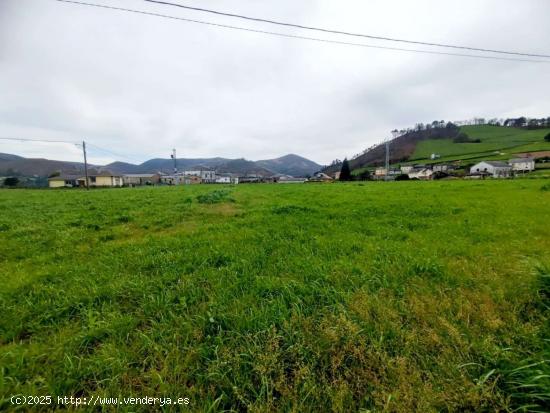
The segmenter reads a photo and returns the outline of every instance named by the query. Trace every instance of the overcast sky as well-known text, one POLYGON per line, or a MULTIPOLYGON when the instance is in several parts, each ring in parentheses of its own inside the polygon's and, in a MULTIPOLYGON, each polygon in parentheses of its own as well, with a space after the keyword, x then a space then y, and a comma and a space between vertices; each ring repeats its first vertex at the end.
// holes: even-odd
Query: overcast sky
MULTIPOLYGON (((115 160, 140 162, 155 157, 168 157, 173 146, 181 157, 243 157, 257 161, 295 152, 322 164, 356 153, 389 135, 390 130, 436 119, 457 120, 475 117, 550 116, 550 63, 507 62, 379 50, 276 37, 118 11, 79 6, 48 0, 0 0, 0 136, 86 141, 124 156, 115 156, 90 147, 91 163, 106 163, 115 160)), ((415 0, 223 0, 171 0, 183 4, 301 24, 392 37, 537 53, 550 54, 550 0, 415 0)), ((415 48, 411 46, 297 30, 155 5, 138 0, 88 0, 97 3, 245 27, 338 40, 415 48)), ((81 160, 79 149, 74 145, 0 142, 0 152, 54 159, 81 160)))

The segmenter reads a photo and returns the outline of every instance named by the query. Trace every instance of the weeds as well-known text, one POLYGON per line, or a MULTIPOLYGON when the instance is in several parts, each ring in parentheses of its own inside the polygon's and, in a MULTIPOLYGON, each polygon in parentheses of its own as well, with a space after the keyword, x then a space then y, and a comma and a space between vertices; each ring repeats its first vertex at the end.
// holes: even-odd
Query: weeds
POLYGON ((215 190, 205 194, 201 194, 196 197, 199 204, 214 204, 223 202, 227 201, 234 202, 234 199, 229 197, 230 191, 226 190, 215 190))
POLYGON ((548 299, 550 290, 547 265, 533 275, 531 259, 550 263, 550 241, 547 230, 550 199, 540 195, 540 180, 471 182, 376 183, 329 185, 239 185, 229 190, 203 185, 178 187, 80 191, 0 191, 0 227, 0 379, 3 383, 0 410, 10 410, 10 394, 173 396, 190 397, 192 411, 390 411, 395 412, 548 410, 548 299), (230 201, 238 198, 238 215, 230 201))

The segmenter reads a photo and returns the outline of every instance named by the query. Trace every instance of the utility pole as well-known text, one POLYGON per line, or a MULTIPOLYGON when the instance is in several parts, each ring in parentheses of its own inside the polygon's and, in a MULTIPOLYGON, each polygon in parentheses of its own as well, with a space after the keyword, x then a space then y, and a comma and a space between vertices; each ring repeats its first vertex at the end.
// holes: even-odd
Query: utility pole
POLYGON ((388 140, 386 140, 385 145, 386 154, 385 155, 385 170, 386 168, 385 180, 388 181, 389 179, 389 147, 390 141, 388 140))
POLYGON ((171 158, 173 159, 174 165, 174 175, 178 174, 177 173, 177 162, 176 153, 176 149, 174 148, 172 152, 171 158))
POLYGON ((86 189, 89 190, 89 186, 88 169, 87 161, 86 144, 84 140, 82 143, 82 144, 84 160, 85 173, 85 177, 86 183, 85 181, 86 189))

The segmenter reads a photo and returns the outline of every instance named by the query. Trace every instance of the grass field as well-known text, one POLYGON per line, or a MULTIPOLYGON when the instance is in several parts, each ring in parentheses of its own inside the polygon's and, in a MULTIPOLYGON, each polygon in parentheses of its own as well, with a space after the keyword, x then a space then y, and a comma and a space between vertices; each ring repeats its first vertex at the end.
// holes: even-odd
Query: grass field
POLYGON ((509 159, 512 154, 526 152, 550 150, 550 142, 544 141, 544 136, 550 132, 548 129, 532 130, 528 130, 483 125, 479 126, 465 126, 460 129, 474 139, 478 138, 482 141, 479 143, 455 143, 450 139, 439 139, 422 141, 418 143, 415 151, 410 160, 418 161, 421 160, 429 160, 431 154, 435 153, 439 154, 443 157, 439 161, 476 159, 482 157, 485 159, 509 159), (506 156, 500 156, 494 153, 495 151, 504 152, 506 156))
POLYGON ((225 189, 208 186, 91 190, 0 190, 0 409, 12 410, 10 395, 189 396, 191 411, 258 411, 333 412, 370 411, 508 411, 522 407, 544 412, 550 404, 549 332, 547 313, 550 303, 550 185, 548 180, 409 182, 302 185, 241 185, 225 189))

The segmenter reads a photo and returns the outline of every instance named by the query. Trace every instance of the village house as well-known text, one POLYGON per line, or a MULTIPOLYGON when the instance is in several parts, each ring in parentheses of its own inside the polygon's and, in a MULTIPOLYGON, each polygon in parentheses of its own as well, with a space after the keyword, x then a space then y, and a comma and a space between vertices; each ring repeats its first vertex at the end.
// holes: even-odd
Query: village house
POLYGON ((447 173, 454 170, 456 168, 452 165, 448 164, 434 164, 432 168, 433 172, 442 172, 447 173))
POLYGON ((321 172, 317 172, 309 181, 314 182, 332 182, 333 180, 333 178, 326 174, 321 172))
POLYGON ((529 172, 535 170, 535 162, 533 158, 517 158, 513 159, 510 159, 509 164, 511 165, 512 171, 517 172, 529 172))
POLYGON ((400 167, 400 170, 402 174, 407 174, 412 170, 414 169, 414 166, 412 165, 405 165, 400 167))
MULTIPOLYGON (((185 183, 185 176, 180 174, 171 175, 161 175, 160 177, 160 181, 162 184, 169 185, 181 185, 185 183)), ((200 181, 200 177, 196 177, 199 179, 200 181)))
POLYGON ((215 183, 222 184, 238 184, 239 180, 238 176, 228 173, 221 173, 223 174, 216 175, 215 182, 215 183))
MULTIPOLYGON (((121 175, 113 174, 109 172, 105 171, 98 174, 89 175, 89 187, 123 187, 123 179, 121 175)), ((79 182, 81 186, 85 186, 86 178, 84 177, 79 178, 79 182)))
POLYGON ((198 184, 202 183, 202 178, 201 180, 200 176, 192 175, 185 175, 183 178, 183 184, 186 185, 191 185, 198 184))
POLYGON ((512 167, 506 163, 499 161, 483 161, 476 164, 470 168, 470 175, 482 175, 491 176, 495 178, 500 178, 509 177, 511 174, 512 167))
POLYGON ((124 185, 129 186, 134 186, 151 185, 156 184, 160 182, 160 174, 126 174, 122 176, 124 185))
POLYGON ((413 168, 408 174, 409 178, 411 179, 428 180, 432 178, 433 172, 431 169, 427 168, 413 168))
POLYGON ((202 182, 205 183, 215 183, 216 181, 216 172, 212 170, 206 169, 202 169, 198 170, 191 170, 183 171, 183 175, 188 176, 196 176, 200 177, 202 182))
POLYGON ((278 183, 303 183, 307 181, 307 179, 305 178, 298 178, 287 175, 283 175, 283 176, 278 177, 276 181, 278 183))
MULTIPOLYGON (((66 188, 76 187, 80 186, 79 180, 80 178, 84 179, 79 175, 61 175, 53 177, 48 179, 48 184, 50 188, 55 188, 68 187, 66 188)), ((83 180, 82 184, 85 182, 83 180)))

